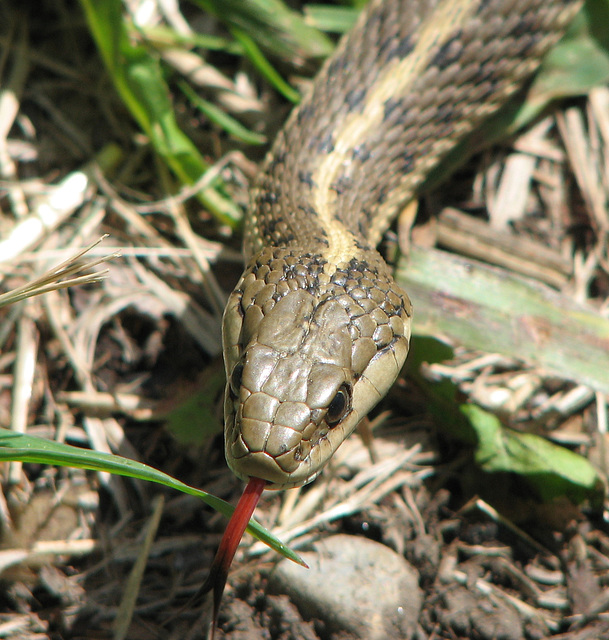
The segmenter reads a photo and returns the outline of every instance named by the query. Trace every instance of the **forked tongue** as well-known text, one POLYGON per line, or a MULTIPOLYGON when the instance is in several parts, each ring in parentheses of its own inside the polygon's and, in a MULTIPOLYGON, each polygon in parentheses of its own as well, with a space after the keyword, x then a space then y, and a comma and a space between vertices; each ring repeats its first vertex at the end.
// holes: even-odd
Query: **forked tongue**
POLYGON ((213 640, 216 628, 221 600, 232 561, 245 530, 258 502, 266 484, 265 480, 251 477, 229 521, 211 566, 208 576, 199 593, 201 595, 213 590, 213 613, 210 637, 213 640))

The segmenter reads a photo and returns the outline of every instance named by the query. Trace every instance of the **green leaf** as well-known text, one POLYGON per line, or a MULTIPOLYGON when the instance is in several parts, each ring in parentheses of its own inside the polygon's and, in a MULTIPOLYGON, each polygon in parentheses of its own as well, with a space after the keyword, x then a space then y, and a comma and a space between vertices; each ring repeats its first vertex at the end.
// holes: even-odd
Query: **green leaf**
POLYGON ((223 369, 219 369, 206 376, 196 392, 191 394, 174 408, 167 413, 165 427, 181 444, 200 446, 222 431, 223 427, 214 410, 218 396, 222 393, 225 383, 225 374, 223 369))
MULTIPOLYGON (((232 515, 234 507, 228 503, 208 493, 185 484, 162 472, 139 462, 113 455, 76 447, 32 436, 19 434, 0 427, 0 462, 18 461, 26 463, 34 463, 58 466, 64 466, 111 473, 157 483, 196 497, 227 517, 232 515)), ((290 560, 302 564, 299 556, 252 519, 249 524, 247 530, 250 534, 290 560)))
POLYGON ((410 374, 428 398, 428 409, 443 432, 473 449, 475 462, 485 473, 512 473, 523 479, 534 492, 539 500, 548 503, 564 495, 577 505, 587 500, 595 507, 601 507, 604 496, 604 486, 598 473, 584 457, 534 434, 522 433, 504 426, 496 416, 473 404, 458 404, 458 387, 448 379, 443 379, 439 382, 429 382, 420 372, 420 366, 424 363, 430 364, 452 358, 452 349, 434 338, 416 335, 412 339, 413 362, 408 362, 410 374))
POLYGON ((294 103, 298 103, 300 99, 300 94, 289 85, 267 60, 253 38, 245 31, 234 26, 231 31, 242 46, 246 54, 250 60, 258 70, 269 82, 273 86, 288 100, 294 103))
POLYGON ((351 29, 354 25, 361 10, 350 7, 340 7, 327 5, 307 4, 304 9, 308 23, 325 32, 344 34, 351 29))
POLYGON ((468 420, 458 412, 458 405, 457 401, 458 389, 450 379, 444 378, 438 381, 430 381, 422 373, 423 366, 450 360, 455 356, 452 348, 434 337, 415 333, 412 338, 410 350, 406 364, 408 373, 428 398, 428 409, 443 432, 462 443, 472 446, 477 445, 477 437, 468 420))
POLYGON ((182 33, 162 24, 152 26, 148 25, 135 27, 131 24, 125 24, 131 38, 143 38, 155 48, 160 50, 165 47, 178 47, 185 49, 199 48, 214 51, 222 51, 235 55, 243 55, 240 45, 229 38, 194 32, 182 33))
POLYGON ((595 469, 584 457, 534 434, 518 432, 503 426, 497 417, 473 404, 465 404, 460 407, 461 413, 467 418, 478 436, 478 444, 475 451, 475 460, 483 471, 490 473, 514 473, 526 479, 542 501, 549 502, 563 496, 567 497, 577 505, 588 499, 597 507, 602 505, 604 492, 601 478, 595 469))

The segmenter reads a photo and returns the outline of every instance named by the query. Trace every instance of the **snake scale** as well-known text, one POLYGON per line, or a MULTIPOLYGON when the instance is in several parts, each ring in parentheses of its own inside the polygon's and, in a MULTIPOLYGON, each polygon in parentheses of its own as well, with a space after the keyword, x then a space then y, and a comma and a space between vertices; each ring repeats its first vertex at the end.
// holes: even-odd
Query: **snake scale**
POLYGON ((245 230, 246 269, 229 300, 222 325, 227 383, 225 398, 225 452, 229 466, 242 479, 258 478, 275 490, 299 485, 313 479, 356 425, 383 396, 396 379, 408 353, 412 310, 407 294, 394 282, 389 268, 375 248, 394 216, 415 197, 428 172, 465 136, 506 101, 537 68, 541 57, 558 39, 580 4, 577 0, 371 0, 355 26, 320 71, 311 88, 276 139, 254 187, 245 230))

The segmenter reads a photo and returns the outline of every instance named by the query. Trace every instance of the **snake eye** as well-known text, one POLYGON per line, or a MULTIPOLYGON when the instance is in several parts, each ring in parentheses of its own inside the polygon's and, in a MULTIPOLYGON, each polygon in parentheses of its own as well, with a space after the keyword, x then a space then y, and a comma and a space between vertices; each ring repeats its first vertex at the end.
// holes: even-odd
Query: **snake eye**
POLYGON ((243 363, 239 363, 234 366, 231 374, 229 383, 230 389, 232 393, 235 397, 239 397, 239 391, 241 384, 244 367, 243 363))
POLYGON ((329 427, 334 427, 348 414, 351 409, 351 387, 347 383, 343 383, 330 403, 327 410, 326 417, 326 422, 329 427))

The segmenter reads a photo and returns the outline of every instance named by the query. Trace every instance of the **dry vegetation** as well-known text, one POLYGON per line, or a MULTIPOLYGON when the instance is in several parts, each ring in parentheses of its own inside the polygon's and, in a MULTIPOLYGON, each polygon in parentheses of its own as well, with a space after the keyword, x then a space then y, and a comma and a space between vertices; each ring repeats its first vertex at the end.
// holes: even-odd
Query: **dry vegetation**
MULTIPOLYGON (((521 286, 513 274, 523 274, 557 293, 541 311, 518 308, 520 288, 504 290, 515 302, 496 326, 510 327, 516 314, 538 319, 526 344, 516 335, 494 349, 484 310, 464 298, 458 307, 441 306, 461 298, 460 288, 440 295, 440 277, 430 284, 410 275, 420 332, 454 340, 454 351, 430 342, 430 352, 415 352, 411 366, 374 416, 376 464, 358 437, 346 443, 325 475, 305 490, 265 496, 258 520, 297 550, 328 532, 343 531, 374 537, 402 553, 419 571, 425 600, 418 631, 419 638, 561 638, 575 640, 609 637, 609 534, 600 484, 606 480, 609 365, 609 90, 601 85, 560 105, 524 133, 474 157, 457 175, 422 199, 416 227, 408 211, 386 241, 388 254, 399 244, 411 253, 413 275, 422 254, 440 274, 461 269, 457 257, 432 249, 437 246, 496 265, 488 289, 521 286), (450 428, 461 404, 469 402, 488 409, 519 432, 540 434, 584 457, 548 461, 542 482, 521 458, 503 468, 474 465, 475 449, 450 428), (434 395, 438 380, 457 385, 456 400, 447 407, 434 395), (436 316, 422 301, 446 295, 436 316), (474 329, 469 333, 450 322, 462 315, 474 329), (586 459, 599 471, 591 481, 586 459), (514 614, 523 627, 509 628, 514 614)), ((248 188, 266 145, 291 109, 231 39, 224 23, 184 3, 180 14, 171 2, 129 3, 170 85, 176 121, 211 168, 194 186, 175 178, 126 109, 104 67, 78 2, 44 0, 0 3, 0 229, 0 292, 25 284, 108 233, 89 253, 90 261, 119 251, 103 281, 53 292, 0 309, 0 427, 145 462, 189 484, 233 502, 242 487, 224 466, 220 432, 224 377, 220 352, 220 321, 224 302, 241 269, 238 215, 247 204, 248 188), (183 79, 191 89, 248 129, 245 143, 194 106, 183 79), (191 29, 219 39, 211 50, 193 46, 191 29)), ((201 638, 208 608, 187 604, 205 577, 225 520, 193 497, 150 484, 103 473, 14 461, 3 464, 0 503, 0 638, 201 638)), ((276 556, 248 538, 239 554, 220 621, 227 638, 329 638, 323 621, 304 621, 285 597, 264 595, 265 578, 276 556)), ((270 58, 296 86, 316 68, 310 50, 270 58)))

